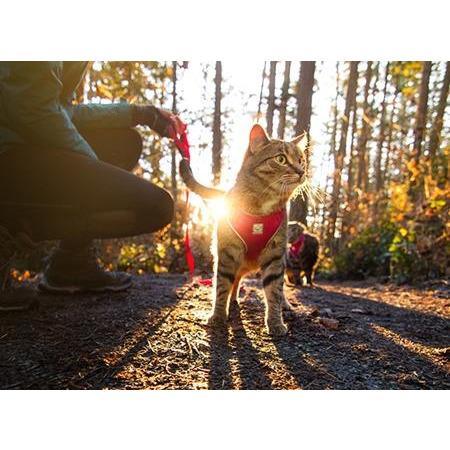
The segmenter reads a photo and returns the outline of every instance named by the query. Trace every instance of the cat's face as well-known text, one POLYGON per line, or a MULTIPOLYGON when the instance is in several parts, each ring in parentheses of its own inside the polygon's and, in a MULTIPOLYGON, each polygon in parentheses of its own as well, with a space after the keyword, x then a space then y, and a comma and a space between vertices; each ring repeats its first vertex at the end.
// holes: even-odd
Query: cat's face
POLYGON ((250 133, 250 138, 249 147, 245 157, 243 165, 244 171, 252 180, 258 192, 265 196, 278 196, 281 201, 286 202, 290 197, 296 188, 302 184, 307 180, 309 167, 308 140, 306 135, 295 138, 290 142, 274 139, 270 139, 264 129, 258 125, 254 125, 250 133))

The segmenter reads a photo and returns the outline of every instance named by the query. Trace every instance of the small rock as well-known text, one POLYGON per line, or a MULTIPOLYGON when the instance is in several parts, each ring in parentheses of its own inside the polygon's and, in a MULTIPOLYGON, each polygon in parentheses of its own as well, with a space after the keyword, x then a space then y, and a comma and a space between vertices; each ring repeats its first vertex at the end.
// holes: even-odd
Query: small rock
POLYGON ((339 326, 339 322, 338 320, 324 317, 320 317, 318 322, 327 328, 334 330, 337 330, 339 326))
POLYGON ((367 315, 372 315, 373 313, 371 311, 362 309, 360 308, 355 308, 350 311, 353 313, 367 315))

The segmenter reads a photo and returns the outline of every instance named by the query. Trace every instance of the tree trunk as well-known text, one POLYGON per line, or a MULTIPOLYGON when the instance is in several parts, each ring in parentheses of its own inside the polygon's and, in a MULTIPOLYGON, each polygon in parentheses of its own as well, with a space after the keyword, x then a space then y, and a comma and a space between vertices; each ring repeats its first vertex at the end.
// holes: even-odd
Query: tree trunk
POLYGON ((257 114, 257 115, 256 119, 258 123, 261 116, 262 107, 263 95, 264 87, 266 75, 266 62, 264 62, 264 63, 261 80, 260 94, 259 98, 257 114))
MULTIPOLYGON (((331 132, 329 153, 329 157, 328 161, 333 160, 333 163, 336 164, 336 140, 338 128, 338 105, 340 89, 340 81, 339 62, 336 62, 336 92, 332 109, 333 113, 333 118, 331 132)), ((326 238, 328 238, 327 234, 327 230, 326 221, 328 209, 325 204, 322 207, 322 214, 321 233, 320 237, 322 242, 326 238)), ((326 182, 325 187, 325 192, 328 193, 331 187, 332 178, 331 174, 327 174, 326 182)))
POLYGON ((278 139, 284 139, 286 120, 286 113, 287 105, 289 98, 290 76, 291 65, 291 61, 286 61, 285 64, 284 77, 281 95, 279 110, 278 139))
POLYGON ((216 61, 215 68, 215 103, 213 121, 213 135, 212 160, 213 184, 216 185, 220 184, 222 164, 222 157, 221 153, 222 147, 221 112, 221 104, 222 94, 221 90, 222 82, 222 65, 221 61, 216 61))
POLYGON ((392 100, 392 110, 390 115, 389 124, 389 128, 387 142, 385 157, 382 184, 385 189, 390 180, 390 166, 392 158, 393 149, 392 148, 393 132, 396 113, 396 108, 397 100, 399 92, 397 89, 392 100))
MULTIPOLYGON (((355 145, 355 141, 358 141, 358 107, 355 100, 355 102, 353 109, 352 118, 352 133, 350 143, 350 156, 348 161, 347 176, 347 200, 349 204, 354 196, 354 186, 353 186, 355 178, 354 174, 355 172, 355 162, 357 151, 357 145, 355 145)), ((366 102, 364 102, 363 109, 363 116, 362 120, 364 124, 364 113, 366 109, 366 102)), ((369 61, 370 66, 367 68, 367 72, 371 70, 372 61, 369 61)), ((358 90, 355 94, 355 99, 358 97, 358 90)), ((356 81, 356 86, 358 86, 358 81, 356 81)))
POLYGON ((330 143, 330 152, 332 155, 334 163, 336 163, 336 145, 338 126, 338 106, 339 94, 340 80, 339 65, 339 61, 336 64, 336 93, 334 101, 333 122, 333 126, 330 143))
POLYGON ((443 81, 435 119, 432 129, 430 138, 429 149, 429 156, 433 165, 440 143, 441 133, 443 125, 443 119, 445 111, 448 101, 450 82, 450 62, 447 61, 446 65, 446 69, 443 81))
POLYGON ((386 110, 387 106, 386 102, 387 90, 389 74, 389 63, 387 63, 383 91, 382 108, 380 120, 380 128, 375 164, 375 188, 378 193, 382 186, 382 177, 381 168, 382 152, 385 139, 386 119, 386 110))
MULTIPOLYGON (((176 149, 173 144, 171 147, 171 190, 174 201, 176 202, 177 196, 177 180, 176 176, 177 172, 176 161, 176 149)), ((172 112, 177 115, 177 61, 172 61, 172 81, 173 85, 172 96, 172 112)))
POLYGON ((427 109, 429 90, 429 82, 431 71, 431 61, 424 61, 423 64, 419 98, 416 115, 414 134, 414 152, 416 161, 418 162, 422 153, 422 145, 426 127, 427 109))
POLYGON ((273 130, 273 123, 275 107, 275 97, 276 75, 276 71, 277 61, 270 61, 269 80, 269 85, 268 104, 266 116, 267 126, 267 131, 270 137, 272 136, 273 130))
POLYGON ((357 179, 357 187, 366 191, 367 189, 367 143, 369 135, 370 119, 370 113, 368 101, 372 76, 372 61, 368 61, 365 77, 364 97, 363 104, 363 112, 361 133, 360 134, 357 145, 358 164, 357 179))
MULTIPOLYGON (((315 63, 314 61, 302 61, 300 67, 298 92, 297 95, 297 117, 295 129, 295 136, 305 132, 309 132, 312 112, 312 98, 314 85, 315 63)), ((291 220, 296 220, 306 224, 308 205, 307 197, 303 198, 299 196, 291 202, 290 214, 291 220)))
POLYGON ((356 97, 356 93, 358 73, 358 62, 353 60, 350 64, 350 69, 347 88, 344 115, 341 122, 341 133, 338 150, 336 156, 336 161, 333 182, 333 187, 332 200, 329 221, 329 231, 328 236, 330 241, 334 238, 339 205, 340 201, 340 193, 342 181, 342 171, 346 153, 347 139, 349 124, 350 113, 354 106, 356 97))

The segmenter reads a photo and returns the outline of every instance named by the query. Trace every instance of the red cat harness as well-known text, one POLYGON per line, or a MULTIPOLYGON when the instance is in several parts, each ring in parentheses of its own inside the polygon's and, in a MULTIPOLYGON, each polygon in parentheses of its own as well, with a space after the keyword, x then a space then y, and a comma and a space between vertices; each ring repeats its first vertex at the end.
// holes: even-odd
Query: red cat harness
POLYGON ((304 244, 305 240, 305 235, 302 233, 299 237, 291 246, 289 250, 289 255, 293 258, 297 258, 300 254, 303 249, 304 244))
POLYGON ((242 241, 246 248, 246 258, 252 260, 257 260, 261 253, 268 244, 279 229, 286 217, 286 210, 282 209, 266 216, 257 216, 248 214, 241 211, 233 211, 228 218, 229 225, 242 241))

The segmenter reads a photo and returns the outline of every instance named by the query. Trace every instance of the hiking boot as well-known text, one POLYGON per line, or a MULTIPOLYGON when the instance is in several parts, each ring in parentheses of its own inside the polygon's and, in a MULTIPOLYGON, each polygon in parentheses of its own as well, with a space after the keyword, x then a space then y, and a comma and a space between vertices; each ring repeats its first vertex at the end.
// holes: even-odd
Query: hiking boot
POLYGON ((121 272, 108 272, 101 268, 98 262, 94 248, 90 245, 76 250, 60 248, 54 252, 45 270, 41 281, 39 285, 39 289, 45 291, 55 293, 66 293, 68 294, 80 292, 116 292, 125 290, 131 286, 131 275, 121 272))
POLYGON ((4 314, 38 309, 39 303, 37 296, 36 289, 28 286, 26 287, 17 287, 13 289, 2 291, 0 291, 0 316, 4 314))

